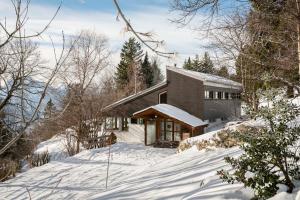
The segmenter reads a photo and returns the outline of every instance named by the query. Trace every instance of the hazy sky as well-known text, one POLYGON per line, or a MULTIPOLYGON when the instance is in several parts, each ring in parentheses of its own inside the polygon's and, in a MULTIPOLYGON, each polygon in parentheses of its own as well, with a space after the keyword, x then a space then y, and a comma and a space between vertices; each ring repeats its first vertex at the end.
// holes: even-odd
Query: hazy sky
MULTIPOLYGON (((49 28, 42 38, 35 40, 40 43, 42 56, 50 62, 53 57, 53 52, 49 38, 50 36, 58 48, 62 41, 62 31, 68 36, 73 35, 84 29, 88 29, 104 35, 109 39, 111 47, 114 53, 112 57, 113 64, 117 64, 119 60, 119 54, 122 44, 132 35, 124 32, 124 22, 116 20, 117 13, 112 0, 64 0, 61 9, 49 28)), ((197 53, 203 53, 203 49, 201 49, 201 45, 205 42, 196 38, 199 36, 188 28, 177 28, 176 24, 173 24, 168 20, 174 18, 175 13, 170 13, 169 3, 168 0, 119 0, 124 13, 131 22, 137 31, 145 32, 150 31, 154 32, 157 38, 165 41, 165 51, 174 52, 178 52, 178 56, 173 60, 161 59, 163 69, 165 64, 172 65, 176 64, 181 65, 186 56, 192 56, 197 53)), ((60 2, 59 0, 32 0, 29 10, 29 18, 26 29, 27 32, 36 31, 40 30, 49 20, 53 15, 60 2)), ((6 17, 8 22, 13 21, 13 12, 10 0, 1 0, 0 5, 1 21, 6 17)))

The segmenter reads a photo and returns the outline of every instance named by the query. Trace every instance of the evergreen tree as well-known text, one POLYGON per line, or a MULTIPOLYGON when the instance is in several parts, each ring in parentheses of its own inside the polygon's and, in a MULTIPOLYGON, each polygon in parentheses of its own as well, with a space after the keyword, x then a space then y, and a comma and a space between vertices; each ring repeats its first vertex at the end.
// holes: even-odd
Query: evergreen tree
POLYGON ((203 73, 213 74, 215 72, 213 62, 212 62, 208 53, 209 52, 205 52, 203 57, 201 60, 198 54, 196 54, 194 59, 191 62, 190 56, 184 63, 183 68, 189 70, 195 71, 203 73))
POLYGON ((185 60, 183 67, 185 69, 189 70, 193 70, 193 66, 190 56, 187 61, 185 60))
POLYGON ((153 85, 155 85, 159 83, 164 80, 164 77, 162 73, 161 74, 161 70, 158 65, 157 59, 154 59, 151 64, 151 65, 153 72, 153 85))
POLYGON ((191 70, 199 72, 203 72, 202 71, 201 61, 199 55, 197 55, 199 54, 195 55, 195 57, 192 62, 192 65, 191 70))
POLYGON ((229 78, 229 74, 228 70, 226 66, 222 66, 220 69, 216 70, 215 74, 222 77, 229 78))
POLYGON ((211 60, 209 55, 208 52, 205 52, 203 58, 200 63, 200 67, 198 71, 204 73, 213 74, 214 72, 214 66, 212 60, 211 60))
POLYGON ((147 88, 151 87, 153 85, 154 73, 153 69, 150 62, 149 63, 148 54, 146 51, 146 54, 142 63, 141 66, 140 72, 143 79, 143 81, 147 88))
POLYGON ((55 107, 53 103, 51 97, 49 101, 48 101, 44 111, 44 118, 51 118, 53 114, 55 111, 55 107))
POLYGON ((115 80, 118 88, 124 88, 130 81, 130 80, 134 74, 138 72, 139 68, 138 66, 140 65, 143 52, 141 48, 141 46, 139 42, 137 42, 135 38, 131 37, 129 40, 125 42, 123 46, 120 54, 121 60, 119 64, 118 65, 117 70, 115 74, 115 80))

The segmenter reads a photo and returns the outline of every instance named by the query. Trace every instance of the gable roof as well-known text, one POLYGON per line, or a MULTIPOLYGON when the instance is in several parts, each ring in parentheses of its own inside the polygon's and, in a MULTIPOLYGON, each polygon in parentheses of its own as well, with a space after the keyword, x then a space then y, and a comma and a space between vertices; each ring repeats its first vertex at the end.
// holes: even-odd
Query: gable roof
POLYGON ((167 86, 167 81, 163 81, 163 82, 157 84, 151 87, 141 91, 137 93, 124 98, 109 105, 103 108, 103 111, 105 111, 109 109, 113 108, 117 106, 131 101, 137 98, 145 95, 162 88, 166 86, 167 86))
POLYGON ((242 84, 220 76, 209 74, 193 71, 175 67, 167 66, 167 70, 169 70, 198 80, 202 81, 204 85, 210 86, 227 88, 236 89, 242 89, 242 84))
POLYGON ((134 113, 133 116, 135 116, 143 113, 144 112, 149 110, 152 109, 158 112, 168 116, 179 121, 194 127, 204 126, 208 124, 209 123, 205 122, 198 118, 193 115, 192 115, 185 111, 174 106, 167 104, 156 104, 158 105, 151 106, 140 111, 134 113))

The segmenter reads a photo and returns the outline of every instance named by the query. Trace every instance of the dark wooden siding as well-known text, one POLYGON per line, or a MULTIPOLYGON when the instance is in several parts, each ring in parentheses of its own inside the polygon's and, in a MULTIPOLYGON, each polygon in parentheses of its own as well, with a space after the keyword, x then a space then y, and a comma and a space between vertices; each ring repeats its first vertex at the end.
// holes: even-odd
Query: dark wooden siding
POLYGON ((168 86, 164 86, 164 87, 158 89, 151 92, 151 93, 141 96, 137 97, 137 98, 125 103, 121 105, 119 105, 109 110, 106 114, 109 115, 114 116, 118 116, 131 117, 133 113, 134 113, 143 109, 147 108, 147 107, 155 105, 159 103, 159 94, 166 91, 168 86))
POLYGON ((203 101, 204 97, 203 82, 199 80, 189 77, 173 71, 167 70, 168 86, 167 90, 168 98, 168 104, 175 106, 201 119, 204 117, 203 114, 203 101))

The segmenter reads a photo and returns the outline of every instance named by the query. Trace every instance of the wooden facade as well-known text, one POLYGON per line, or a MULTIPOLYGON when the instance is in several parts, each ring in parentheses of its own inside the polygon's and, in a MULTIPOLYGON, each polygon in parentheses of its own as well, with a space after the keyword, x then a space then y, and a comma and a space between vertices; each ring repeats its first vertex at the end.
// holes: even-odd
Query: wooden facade
POLYGON ((134 115, 133 117, 138 118, 144 119, 144 123, 145 131, 144 130, 145 137, 145 145, 153 145, 157 147, 177 147, 180 141, 187 138, 199 135, 204 133, 204 128, 207 126, 205 125, 194 127, 186 123, 168 115, 160 112, 152 108, 151 108, 144 111, 134 115))

